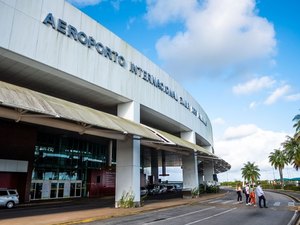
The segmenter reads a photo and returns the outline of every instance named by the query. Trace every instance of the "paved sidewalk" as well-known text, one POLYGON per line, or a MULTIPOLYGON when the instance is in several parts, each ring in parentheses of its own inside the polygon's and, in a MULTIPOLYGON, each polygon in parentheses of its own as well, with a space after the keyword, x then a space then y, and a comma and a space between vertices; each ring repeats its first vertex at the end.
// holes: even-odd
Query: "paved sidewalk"
POLYGON ((120 208, 118 209, 110 207, 101 208, 85 210, 84 209, 76 211, 59 213, 51 214, 38 215, 34 216, 22 217, 11 219, 5 219, 0 221, 0 225, 22 225, 26 224, 31 225, 61 225, 78 224, 86 222, 89 222, 106 219, 110 218, 136 214, 149 211, 157 210, 174 207, 182 205, 195 204, 209 199, 218 198, 224 196, 225 194, 223 191, 222 193, 212 194, 202 194, 199 198, 187 199, 183 199, 181 198, 164 200, 146 201, 144 206, 138 208, 122 209, 120 208))

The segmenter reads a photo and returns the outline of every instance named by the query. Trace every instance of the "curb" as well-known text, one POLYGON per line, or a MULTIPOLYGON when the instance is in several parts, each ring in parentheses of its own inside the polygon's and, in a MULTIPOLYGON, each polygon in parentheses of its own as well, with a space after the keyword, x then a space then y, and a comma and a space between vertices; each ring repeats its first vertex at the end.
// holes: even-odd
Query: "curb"
POLYGON ((276 193, 283 194, 291 198, 297 202, 298 204, 300 201, 300 199, 294 196, 290 193, 288 192, 290 191, 281 191, 269 189, 266 189, 266 191, 272 192, 276 193))

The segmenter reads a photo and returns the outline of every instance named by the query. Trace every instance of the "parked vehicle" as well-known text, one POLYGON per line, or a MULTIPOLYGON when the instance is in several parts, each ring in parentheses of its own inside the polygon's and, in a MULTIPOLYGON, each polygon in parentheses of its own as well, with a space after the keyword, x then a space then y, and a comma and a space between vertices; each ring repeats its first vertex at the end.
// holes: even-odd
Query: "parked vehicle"
POLYGON ((181 192, 182 190, 182 185, 176 184, 175 184, 177 191, 177 192, 181 192))
POLYGON ((167 192, 177 192, 177 187, 174 185, 167 185, 166 188, 167 188, 167 192))
POLYGON ((19 204, 19 195, 16 189, 14 189, 0 188, 0 206, 3 206, 7 208, 12 208, 16 205, 19 204))
POLYGON ((148 190, 144 187, 141 187, 140 190, 140 195, 143 196, 147 195, 148 194, 148 190))
POLYGON ((160 190, 158 185, 152 185, 154 184, 150 185, 147 186, 149 196, 150 195, 154 195, 159 194, 159 190, 160 190))
POLYGON ((159 185, 159 194, 162 194, 167 192, 167 187, 164 185, 159 185))

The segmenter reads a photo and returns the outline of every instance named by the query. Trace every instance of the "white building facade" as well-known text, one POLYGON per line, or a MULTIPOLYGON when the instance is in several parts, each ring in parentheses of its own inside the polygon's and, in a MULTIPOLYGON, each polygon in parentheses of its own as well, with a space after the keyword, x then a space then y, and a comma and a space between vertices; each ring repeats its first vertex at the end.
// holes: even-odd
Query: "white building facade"
MULTIPOLYGON (((227 171, 231 165, 214 155, 212 127, 208 116, 197 101, 177 82, 168 74, 127 43, 73 6, 62 0, 0 0, 0 84, 0 118, 7 129, 17 122, 32 130, 34 137, 27 150, 18 150, 5 140, 0 143, 8 148, 19 152, 12 155, 2 149, 0 171, 4 180, 8 173, 20 173, 27 187, 24 191, 24 201, 28 200, 26 194, 37 190, 33 184, 38 147, 36 140, 40 132, 67 134, 78 134, 82 137, 105 138, 106 164, 111 166, 111 149, 115 148, 115 185, 115 200, 117 208, 124 193, 132 193, 135 204, 140 205, 141 161, 141 151, 146 148, 148 152, 163 151, 174 154, 178 159, 175 164, 182 167, 184 190, 191 190, 206 181, 214 181, 217 173, 227 171), (22 155, 21 151, 28 151, 29 157, 22 155), (9 163, 11 168, 4 166, 9 163)), ((65 193, 59 194, 59 183, 57 183, 56 196, 71 196, 65 193)), ((155 178, 153 182, 157 182, 158 174, 157 169, 153 169, 155 178)), ((43 172, 43 177, 38 179, 45 183, 47 172, 43 172)), ((152 159, 152 164, 166 166, 161 162, 156 162, 152 159)), ((75 154, 73 150, 73 159, 84 160, 75 154)), ((65 188, 76 184, 63 183, 65 188)), ((86 178, 85 185, 94 184, 86 178)), ((14 182, 4 184, 13 186, 14 182)), ((92 160, 83 162, 92 164, 92 160)), ((88 196, 88 187, 84 189, 88 196)), ((3 127, 1 135, 6 132, 3 127)), ((19 131, 19 126, 14 128, 19 131)), ((56 151, 49 148, 48 151, 56 151)))

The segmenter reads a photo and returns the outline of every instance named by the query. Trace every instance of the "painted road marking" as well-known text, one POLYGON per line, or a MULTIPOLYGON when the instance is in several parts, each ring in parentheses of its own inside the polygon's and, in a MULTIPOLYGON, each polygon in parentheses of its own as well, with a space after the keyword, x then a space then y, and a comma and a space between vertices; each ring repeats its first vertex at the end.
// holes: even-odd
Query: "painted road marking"
POLYGON ((295 206, 295 202, 288 202, 288 206, 295 206))
POLYGON ((275 206, 280 206, 281 203, 280 202, 276 202, 272 205, 275 206))
POLYGON ((228 213, 236 209, 237 208, 232 208, 232 209, 221 212, 222 213, 215 214, 211 216, 203 218, 199 220, 195 221, 185 224, 185 225, 189 225, 193 224, 206 220, 213 218, 217 216, 222 215, 226 213, 228 213))
MULTIPOLYGON (((194 214, 196 213, 205 211, 215 208, 214 206, 212 207, 206 208, 199 210, 183 214, 178 216, 172 217, 170 217, 162 220, 165 221, 170 220, 182 217, 194 214)), ((152 221, 154 222, 144 223, 147 224, 152 224, 157 223, 162 221, 152 221)))

